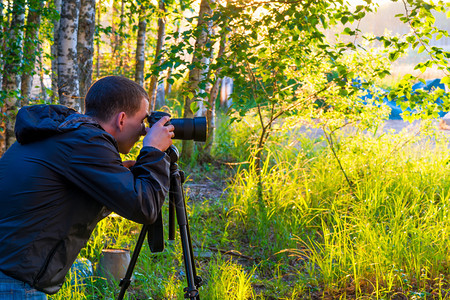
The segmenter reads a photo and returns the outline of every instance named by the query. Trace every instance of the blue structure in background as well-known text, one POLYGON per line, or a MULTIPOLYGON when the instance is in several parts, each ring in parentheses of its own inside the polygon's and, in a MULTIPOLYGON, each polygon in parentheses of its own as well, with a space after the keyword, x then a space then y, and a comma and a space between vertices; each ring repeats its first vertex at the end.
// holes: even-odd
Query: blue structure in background
MULTIPOLYGON (((426 80, 426 84, 419 82, 413 85, 412 88, 413 92, 419 89, 422 89, 426 91, 431 91, 438 88, 445 90, 445 85, 439 81, 441 79, 433 79, 429 80, 426 80)), ((399 105, 395 101, 391 101, 386 97, 384 97, 383 101, 387 106, 391 108, 391 112, 389 118, 391 120, 402 120, 401 114, 403 111, 399 105)), ((374 97, 370 90, 365 89, 361 87, 361 80, 354 80, 354 85, 358 87, 362 90, 366 90, 367 94, 361 97, 362 100, 371 99, 374 97)), ((387 93, 388 91, 384 89, 378 88, 376 89, 382 93, 387 93)), ((447 112, 439 112, 440 118, 447 112)), ((439 98, 437 103, 442 103, 439 98)))

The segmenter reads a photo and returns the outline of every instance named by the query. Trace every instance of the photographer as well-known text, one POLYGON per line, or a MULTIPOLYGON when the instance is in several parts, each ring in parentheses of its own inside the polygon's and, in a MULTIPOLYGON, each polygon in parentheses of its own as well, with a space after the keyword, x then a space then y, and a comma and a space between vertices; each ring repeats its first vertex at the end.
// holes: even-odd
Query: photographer
POLYGON ((165 151, 172 143, 174 126, 164 126, 170 117, 164 117, 150 128, 145 128, 144 121, 148 113, 149 97, 143 88, 131 80, 116 76, 108 76, 94 83, 86 96, 86 114, 82 115, 69 108, 58 105, 37 105, 22 108, 18 113, 15 130, 17 139, 0 160, 0 299, 46 299, 46 294, 56 293, 62 286, 65 276, 80 251, 86 244, 97 223, 113 211, 126 218, 139 223, 148 224, 155 222, 169 188, 169 159, 165 151), (143 146, 136 162, 122 162, 119 153, 127 153, 144 133, 143 146))

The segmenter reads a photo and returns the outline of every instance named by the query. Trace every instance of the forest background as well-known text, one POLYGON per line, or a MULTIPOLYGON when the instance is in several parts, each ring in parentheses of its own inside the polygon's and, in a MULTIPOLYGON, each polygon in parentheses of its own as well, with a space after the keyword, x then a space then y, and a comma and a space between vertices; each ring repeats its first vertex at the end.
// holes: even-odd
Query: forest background
MULTIPOLYGON (((440 112, 450 110, 448 91, 450 82, 449 53, 449 2, 407 0, 376 3, 368 0, 358 2, 289 0, 247 1, 232 0, 168 1, 101 0, 9 1, 2 0, 0 4, 1 82, 1 154, 14 142, 14 120, 19 107, 41 103, 63 104, 83 112, 83 98, 92 82, 105 75, 120 75, 133 79, 145 87, 151 98, 151 108, 169 111, 174 117, 207 116, 209 137, 205 143, 175 142, 181 150, 181 166, 188 169, 188 209, 199 272, 206 282, 199 292, 203 299, 245 299, 378 298, 448 298, 450 289, 449 211, 448 136, 432 128, 440 112), (395 101, 404 111, 403 120, 421 120, 415 128, 396 134, 382 131, 382 122, 390 116, 384 100, 395 101), (413 85, 432 78, 440 81, 438 88, 412 90, 413 85), (312 135, 309 128, 320 128, 322 135, 312 135)), ((118 288, 88 269, 99 264, 104 248, 134 248, 138 225, 113 215, 100 222, 63 288, 53 299, 114 298, 118 288), (86 262, 88 273, 81 276, 80 262, 86 262)), ((183 299, 184 274, 179 241, 159 254, 151 254, 145 245, 135 272, 133 285, 127 298, 183 299)), ((136 157, 138 146, 126 159, 136 157)))

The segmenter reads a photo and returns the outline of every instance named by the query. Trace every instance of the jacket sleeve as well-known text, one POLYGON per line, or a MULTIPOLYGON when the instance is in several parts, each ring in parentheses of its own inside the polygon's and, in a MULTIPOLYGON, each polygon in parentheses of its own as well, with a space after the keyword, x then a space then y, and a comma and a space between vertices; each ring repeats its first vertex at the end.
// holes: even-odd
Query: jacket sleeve
POLYGON ((123 166, 120 156, 115 145, 115 140, 105 133, 86 138, 75 145, 70 155, 65 175, 67 179, 85 192, 91 197, 109 209, 130 220, 144 224, 155 223, 169 189, 169 170, 170 162, 167 154, 153 147, 143 147, 134 167, 130 170, 123 166))

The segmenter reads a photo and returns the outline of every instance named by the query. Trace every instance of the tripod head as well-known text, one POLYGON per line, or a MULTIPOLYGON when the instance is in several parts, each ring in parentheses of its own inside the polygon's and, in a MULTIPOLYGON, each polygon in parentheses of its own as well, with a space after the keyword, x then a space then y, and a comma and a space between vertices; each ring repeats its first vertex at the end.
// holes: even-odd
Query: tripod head
POLYGON ((166 153, 170 157, 171 165, 176 164, 179 158, 179 152, 177 148, 173 145, 172 145, 165 151, 166 153))

